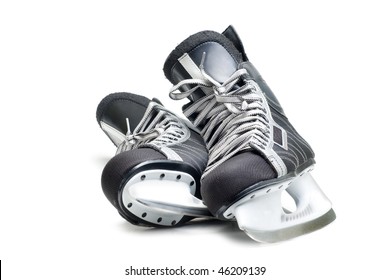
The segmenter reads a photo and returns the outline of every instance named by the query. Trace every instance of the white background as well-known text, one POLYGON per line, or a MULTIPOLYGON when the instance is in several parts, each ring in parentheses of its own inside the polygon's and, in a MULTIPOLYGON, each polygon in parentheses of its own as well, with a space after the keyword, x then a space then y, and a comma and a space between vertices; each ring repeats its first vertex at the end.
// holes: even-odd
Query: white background
MULTIPOLYGON (((387 207, 388 195, 388 130, 389 19, 386 1, 197 1, 2 1, 0 5, 0 106, 1 133, 0 142, 0 255, 3 279, 140 279, 124 275, 124 269, 131 266, 170 267, 180 266, 217 269, 221 266, 267 266, 265 277, 243 277, 239 279, 387 279, 388 225, 387 207), (127 91, 158 98, 169 108, 179 113, 182 103, 170 100, 167 93, 171 86, 162 73, 164 60, 173 48, 191 34, 208 29, 222 32, 229 24, 233 24, 242 38, 249 56, 280 100, 290 120, 315 149, 317 165, 313 175, 332 201, 338 217, 334 223, 319 231, 290 241, 271 245, 262 245, 250 240, 235 225, 214 222, 194 224, 172 229, 148 229, 135 227, 125 222, 108 202, 101 191, 100 176, 105 163, 115 154, 115 148, 97 125, 94 112, 100 100, 110 92, 127 91)), ((193 277, 193 279, 233 279, 215 274, 211 277, 193 277)), ((184 279, 177 277, 150 277, 147 279, 184 279)))

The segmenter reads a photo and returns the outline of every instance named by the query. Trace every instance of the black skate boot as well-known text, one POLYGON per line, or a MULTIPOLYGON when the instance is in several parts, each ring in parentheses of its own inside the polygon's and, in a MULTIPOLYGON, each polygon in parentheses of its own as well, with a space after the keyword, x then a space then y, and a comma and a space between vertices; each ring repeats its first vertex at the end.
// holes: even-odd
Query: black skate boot
POLYGON ((289 122, 279 102, 253 65, 249 62, 241 41, 234 29, 230 26, 221 34, 211 31, 200 32, 191 36, 176 47, 167 58, 164 67, 165 76, 175 85, 169 94, 172 99, 188 98, 190 102, 183 107, 183 112, 201 132, 209 151, 209 160, 201 181, 201 193, 205 203, 213 215, 220 219, 236 219, 240 228, 255 240, 263 242, 274 242, 291 238, 316 230, 330 223, 336 218, 330 202, 322 192, 309 173, 314 167, 314 154, 310 146, 297 132, 289 122), (295 200, 297 209, 293 213, 283 210, 281 203, 281 194, 285 189, 295 200))
POLYGON ((136 225, 161 226, 173 226, 181 224, 195 217, 202 216, 212 216, 199 198, 200 177, 206 166, 208 155, 205 145, 200 135, 186 123, 164 107, 157 99, 150 100, 145 97, 128 93, 114 93, 104 98, 100 103, 97 110, 97 121, 103 130, 117 147, 117 154, 106 165, 102 174, 102 186, 104 193, 108 199, 125 219, 136 225))

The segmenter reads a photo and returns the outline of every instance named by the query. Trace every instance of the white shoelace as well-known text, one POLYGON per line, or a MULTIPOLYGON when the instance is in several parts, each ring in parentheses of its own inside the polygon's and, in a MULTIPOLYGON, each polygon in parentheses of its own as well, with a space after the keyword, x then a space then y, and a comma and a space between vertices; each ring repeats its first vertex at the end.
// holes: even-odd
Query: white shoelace
POLYGON ((142 145, 149 143, 159 146, 171 145, 177 143, 183 137, 184 133, 182 130, 182 125, 178 118, 162 107, 155 105, 151 109, 146 111, 145 115, 133 132, 132 133, 128 119, 126 119, 127 125, 127 132, 125 141, 118 146, 117 154, 129 150, 135 149, 142 145), (151 113, 154 109, 157 109, 157 115, 151 113))
POLYGON ((269 120, 267 116, 268 113, 264 105, 263 95, 258 85, 254 81, 244 79, 247 74, 247 69, 240 69, 235 72, 222 84, 216 81, 205 72, 203 65, 205 57, 205 52, 199 67, 202 75, 202 79, 189 79, 183 80, 171 88, 170 95, 171 98, 177 100, 185 98, 191 95, 196 90, 201 88, 206 94, 206 96, 198 100, 184 110, 184 114, 188 117, 194 118, 193 124, 198 127, 207 145, 209 152, 209 158, 208 165, 203 175, 204 176, 219 165, 236 154, 243 150, 252 148, 257 150, 261 150, 265 149, 269 142, 270 132, 269 120), (188 85, 193 87, 187 91, 181 88, 188 85))

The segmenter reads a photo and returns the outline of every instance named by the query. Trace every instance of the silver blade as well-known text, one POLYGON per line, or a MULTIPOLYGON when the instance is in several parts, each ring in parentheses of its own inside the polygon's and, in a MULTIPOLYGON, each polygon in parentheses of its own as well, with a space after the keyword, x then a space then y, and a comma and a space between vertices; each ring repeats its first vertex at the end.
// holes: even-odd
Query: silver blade
POLYGON ((165 202, 162 201, 150 200, 142 198, 137 198, 136 201, 149 207, 155 208, 161 210, 174 213, 185 215, 197 217, 201 217, 214 218, 213 216, 202 202, 201 200, 196 199, 191 199, 191 201, 185 201, 184 204, 178 203, 173 203, 165 201, 165 202))

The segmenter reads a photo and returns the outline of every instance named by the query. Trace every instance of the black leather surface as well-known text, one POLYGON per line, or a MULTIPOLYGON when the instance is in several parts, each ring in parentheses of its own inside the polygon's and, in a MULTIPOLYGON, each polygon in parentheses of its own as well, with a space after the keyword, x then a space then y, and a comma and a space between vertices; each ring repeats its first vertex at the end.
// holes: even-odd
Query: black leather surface
POLYGON ((251 62, 247 61, 248 62, 243 62, 240 67, 245 68, 248 72, 249 74, 259 86, 261 89, 265 94, 269 102, 270 99, 269 105, 279 112, 279 113, 284 114, 283 110, 278 100, 263 78, 261 76, 257 70, 251 62))
POLYGON ((243 62, 248 60, 248 58, 245 52, 243 44, 238 34, 235 29, 231 24, 222 34, 228 38, 234 45, 237 49, 242 55, 243 62))

